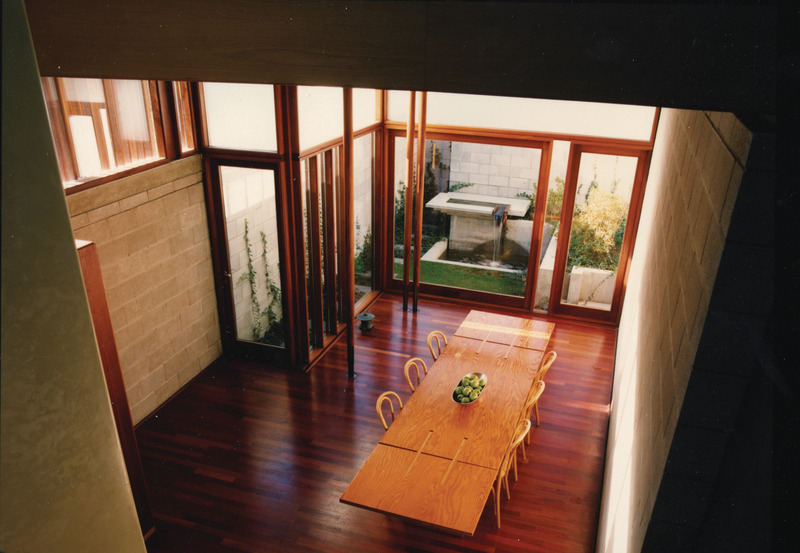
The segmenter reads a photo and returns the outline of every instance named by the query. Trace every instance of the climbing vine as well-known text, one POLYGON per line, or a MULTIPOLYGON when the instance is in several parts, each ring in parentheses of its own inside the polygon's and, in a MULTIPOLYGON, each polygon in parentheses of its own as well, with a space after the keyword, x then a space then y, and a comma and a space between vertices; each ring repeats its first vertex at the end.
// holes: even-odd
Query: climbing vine
POLYGON ((266 307, 262 309, 257 292, 257 274, 253 261, 254 257, 250 235, 249 221, 245 219, 244 241, 247 254, 247 271, 240 276, 239 281, 249 283, 251 306, 251 311, 253 318, 253 341, 280 346, 283 342, 283 334, 282 321, 279 314, 281 309, 281 290, 273 281, 269 273, 269 268, 267 258, 267 238, 264 232, 260 231, 262 249, 261 256, 264 266, 264 277, 267 290, 271 299, 266 307), (266 318, 266 328, 263 322, 266 318))

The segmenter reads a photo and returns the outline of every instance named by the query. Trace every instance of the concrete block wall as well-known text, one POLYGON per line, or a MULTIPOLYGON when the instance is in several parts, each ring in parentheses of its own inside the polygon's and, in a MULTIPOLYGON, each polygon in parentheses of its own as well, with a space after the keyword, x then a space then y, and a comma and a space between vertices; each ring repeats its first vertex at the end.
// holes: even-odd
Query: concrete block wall
POLYGON ((598 530, 597 552, 640 552, 656 499, 670 446, 692 372, 734 206, 746 164, 752 134, 731 114, 666 109, 662 110, 620 325, 611 409, 604 486, 598 530))
POLYGON ((220 355, 222 350, 218 320, 202 179, 200 155, 178 161, 67 196, 67 202, 75 238, 93 241, 97 246, 108 302, 129 403, 134 423, 141 421, 220 355))
POLYGON ((518 193, 525 192, 529 194, 535 194, 534 183, 538 180, 541 155, 540 150, 507 146, 461 142, 453 142, 451 152, 450 185, 461 182, 475 184, 459 190, 460 192, 503 197, 515 197, 518 193))

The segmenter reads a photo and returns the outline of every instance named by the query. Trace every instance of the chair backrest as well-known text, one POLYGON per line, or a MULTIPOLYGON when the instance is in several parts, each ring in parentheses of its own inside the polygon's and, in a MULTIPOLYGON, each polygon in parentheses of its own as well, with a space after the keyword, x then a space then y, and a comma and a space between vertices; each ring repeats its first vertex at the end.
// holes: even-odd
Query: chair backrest
POLYGON ((427 342, 433 358, 435 362, 441 353, 442 349, 447 345, 447 339, 443 332, 437 330, 433 330, 428 336, 427 342), (433 346, 435 341, 435 347, 433 346))
POLYGON ((537 381, 543 380, 545 375, 557 357, 557 353, 554 351, 549 351, 543 358, 538 371, 536 375, 534 380, 537 381))
POLYGON ((412 366, 414 368, 416 377, 416 383, 418 386, 422 379, 429 372, 425 363, 421 358, 411 358, 406 362, 404 369, 404 373, 408 384, 413 394, 415 390, 415 386, 412 382, 409 372, 412 366), (420 371, 420 364, 422 368, 422 374, 420 371))
POLYGON ((522 418, 529 419, 531 411, 538 401, 542 394, 545 388, 545 382, 537 379, 532 386, 527 397, 525 405, 522 414, 522 418))
POLYGON ((403 408, 403 404, 399 395, 392 391, 388 391, 381 394, 376 401, 376 411, 385 430, 388 430, 388 425, 383 414, 383 403, 388 401, 391 414, 391 420, 394 421, 396 416, 392 399, 394 397, 399 405, 398 411, 403 408))
POLYGON ((502 478, 507 474, 509 467, 517 448, 529 431, 531 427, 531 421, 528 419, 523 419, 518 422, 512 439, 507 448, 501 463, 498 473, 498 478, 502 478))

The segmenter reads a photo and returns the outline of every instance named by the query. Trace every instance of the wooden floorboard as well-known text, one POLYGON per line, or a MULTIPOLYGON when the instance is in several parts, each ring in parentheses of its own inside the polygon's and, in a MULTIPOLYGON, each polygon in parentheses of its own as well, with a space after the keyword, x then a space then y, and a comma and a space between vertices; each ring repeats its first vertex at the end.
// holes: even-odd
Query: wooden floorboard
POLYGON ((347 379, 345 342, 341 341, 307 374, 250 363, 218 360, 136 430, 157 532, 147 541, 148 552, 334 552, 349 553, 385 551, 420 552, 535 552, 588 553, 594 550, 604 460, 616 332, 615 328, 557 320, 550 344, 559 356, 546 378, 547 388, 540 401, 541 426, 533 430, 527 462, 520 460, 518 481, 511 484, 511 501, 501 500, 501 529, 497 530, 491 506, 487 506, 473 538, 452 536, 338 502, 340 496, 384 433, 375 411, 376 396, 390 388, 405 398, 411 396, 401 370, 411 355, 431 361, 426 341, 429 331, 439 328, 450 338, 470 309, 456 304, 421 300, 419 313, 403 312, 401 298, 384 294, 369 310, 376 314, 374 331, 356 336, 356 379, 347 379))

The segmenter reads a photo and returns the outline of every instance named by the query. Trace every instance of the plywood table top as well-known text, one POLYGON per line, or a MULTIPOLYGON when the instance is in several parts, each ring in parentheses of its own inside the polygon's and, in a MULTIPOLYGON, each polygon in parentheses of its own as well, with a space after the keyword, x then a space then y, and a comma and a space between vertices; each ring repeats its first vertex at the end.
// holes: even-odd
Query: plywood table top
POLYGON ((340 499, 342 502, 386 513, 455 533, 473 535, 487 498, 553 330, 554 324, 472 310, 456 332, 340 499), (480 397, 471 404, 459 404, 452 400, 452 393, 463 377, 471 372, 486 375, 487 382, 480 397))
POLYGON ((511 439, 515 424, 518 420, 531 384, 543 355, 541 351, 515 347, 510 350, 507 345, 489 342, 482 344, 472 339, 453 337, 443 352, 382 438, 381 443, 447 458, 451 458, 497 470, 501 463, 505 448, 511 439), (453 401, 452 392, 465 374, 479 372, 487 376, 487 384, 476 402, 464 405, 453 401), (481 351, 477 352, 477 345, 482 345, 481 351))
POLYGON ((505 315, 496 314, 473 310, 468 315, 457 330, 455 335, 476 340, 504 344, 511 346, 544 351, 546 348, 554 328, 554 323, 505 315))
POLYGON ((379 444, 340 498, 342 502, 381 512, 390 513, 405 519, 450 532, 473 536, 497 472, 486 468, 381 444, 379 444))

